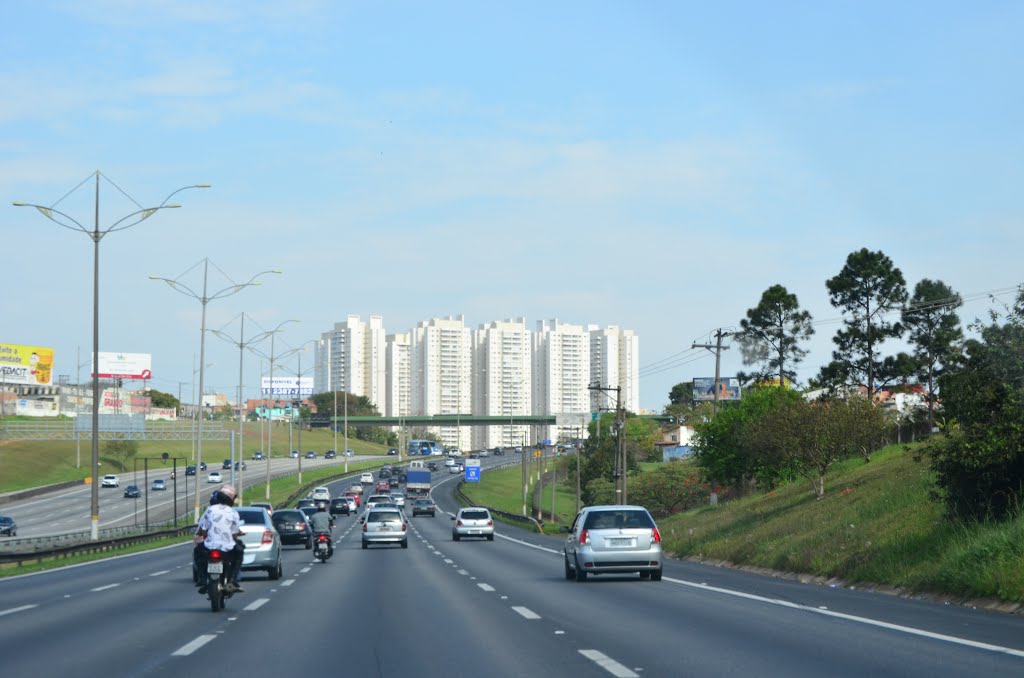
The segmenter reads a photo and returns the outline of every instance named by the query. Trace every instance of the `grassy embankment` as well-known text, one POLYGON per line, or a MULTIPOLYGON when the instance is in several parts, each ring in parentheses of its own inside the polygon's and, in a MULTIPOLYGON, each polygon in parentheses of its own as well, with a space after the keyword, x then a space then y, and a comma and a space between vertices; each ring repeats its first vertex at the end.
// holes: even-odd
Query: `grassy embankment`
MULTIPOLYGON (((84 478, 88 475, 91 441, 85 437, 81 442, 81 466, 76 466, 76 441, 0 441, 0 493, 84 478)), ((191 463, 193 444, 190 440, 138 441, 138 470, 143 468, 142 457, 157 457, 149 461, 150 468, 171 468, 171 461, 163 462, 159 457, 165 451, 172 457, 184 458, 177 464, 191 463)), ((334 434, 328 430, 310 430, 302 432, 302 452, 312 449, 321 453, 334 447, 334 434)), ((230 456, 230 442, 225 440, 203 442, 203 459, 216 469, 223 459, 230 456)), ((132 471, 135 458, 117 459, 105 456, 103 440, 100 444, 101 473, 123 473, 132 471)), ((276 425, 272 428, 272 447, 275 458, 288 455, 289 449, 288 426, 276 425)), ((260 449, 260 423, 246 423, 244 433, 245 457, 250 458, 253 450, 260 449)), ((358 455, 385 453, 387 447, 349 437, 349 447, 358 455)), ((293 428, 293 444, 297 448, 299 444, 293 428)), ((343 443, 339 435, 338 442, 339 448, 343 443)))
MULTIPOLYGON (((483 472, 480 483, 462 483, 462 492, 475 504, 494 508, 518 515, 522 515, 522 470, 520 466, 483 472)), ((555 488, 555 520, 551 519, 551 488, 550 483, 545 484, 540 508, 543 521, 542 527, 545 533, 557 533, 561 525, 570 525, 575 515, 576 507, 575 488, 568 488, 563 481, 558 481, 555 488)), ((527 509, 534 518, 538 517, 537 510, 531 507, 531 502, 537 483, 537 463, 531 460, 527 500, 527 509)), ((543 473, 549 473, 556 464, 560 470, 560 474, 564 475, 568 457, 544 459, 543 473)))
MULTIPOLYGON (((914 454, 894 445, 875 454, 869 464, 855 458, 837 465, 828 473, 826 498, 817 502, 808 482, 796 482, 769 492, 710 507, 699 508, 659 520, 666 551, 675 555, 844 580, 849 583, 873 583, 919 592, 943 593, 964 598, 991 598, 1018 603, 1024 602, 1024 516, 1002 523, 965 524, 943 520, 941 505, 929 498, 932 476, 926 461, 914 461, 914 454)), ((475 502, 517 512, 521 511, 521 479, 519 468, 488 473, 480 486, 466 491, 475 502)), ((565 495, 574 501, 574 493, 565 495)))

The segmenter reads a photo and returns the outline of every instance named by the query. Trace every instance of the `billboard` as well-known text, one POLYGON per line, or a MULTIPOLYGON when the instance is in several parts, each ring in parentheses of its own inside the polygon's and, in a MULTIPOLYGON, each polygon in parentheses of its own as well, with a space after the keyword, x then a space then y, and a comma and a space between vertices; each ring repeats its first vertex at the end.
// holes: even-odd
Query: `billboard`
POLYGON ((261 377, 261 394, 264 396, 275 397, 307 397, 313 394, 313 377, 298 377, 290 376, 288 377, 273 377, 273 385, 269 377, 261 377))
MULTIPOLYGON (((694 378, 692 392, 694 401, 698 402, 715 400, 715 380, 712 376, 708 378, 694 378)), ((719 378, 718 401, 741 400, 741 387, 738 378, 719 378)))
POLYGON ((93 367, 93 376, 102 379, 135 379, 148 380, 152 378, 151 369, 151 354, 99 352, 98 357, 99 367, 93 367))
POLYGON ((0 383, 30 385, 51 385, 54 356, 53 348, 24 345, 4 344, 0 343, 0 383))

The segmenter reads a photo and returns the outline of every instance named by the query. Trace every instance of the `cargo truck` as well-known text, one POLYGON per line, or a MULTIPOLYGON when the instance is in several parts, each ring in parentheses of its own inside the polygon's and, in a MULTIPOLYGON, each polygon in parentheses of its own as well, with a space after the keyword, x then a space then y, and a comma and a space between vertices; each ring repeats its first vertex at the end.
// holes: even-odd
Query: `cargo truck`
POLYGON ((406 492, 409 497, 425 497, 430 493, 432 475, 429 470, 420 468, 411 468, 407 471, 406 492))

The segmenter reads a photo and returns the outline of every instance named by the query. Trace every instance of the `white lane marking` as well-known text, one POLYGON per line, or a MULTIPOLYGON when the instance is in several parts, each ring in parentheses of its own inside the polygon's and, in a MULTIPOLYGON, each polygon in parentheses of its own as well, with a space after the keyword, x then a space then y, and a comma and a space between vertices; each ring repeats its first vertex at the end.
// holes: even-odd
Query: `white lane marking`
POLYGON ((488 592, 492 592, 495 591, 495 588, 485 583, 478 583, 477 586, 483 590, 488 592))
POLYGON ((594 662, 599 666, 618 678, 640 678, 638 674, 599 651, 595 650, 579 650, 580 654, 594 662))
POLYGON ((540 616, 528 608, 521 606, 513 606, 512 609, 526 619, 533 620, 542 618, 540 616))
POLYGON ((152 577, 160 576, 166 574, 170 572, 170 570, 163 570, 161 571, 155 572, 150 574, 149 576, 152 577))
POLYGON ((10 614, 12 614, 34 608, 38 606, 37 604, 30 604, 18 607, 0 611, 0 616, 4 616, 10 614))
POLYGON ((448 564, 452 564, 453 562, 453 560, 449 559, 444 559, 444 563, 448 564))
POLYGON ((291 586, 295 581, 295 579, 288 579, 284 581, 283 581, 281 585, 282 586, 291 586))
POLYGON ((190 642, 173 652, 171 656, 186 656, 190 655, 204 645, 214 639, 217 635, 207 634, 199 636, 190 642))
POLYGON ((307 566, 307 567, 304 568, 300 570, 300 573, 307 573, 309 572, 311 568, 307 566))
POLYGON ((118 583, 111 584, 90 589, 91 591, 96 592, 102 591, 114 588, 120 586, 121 585, 118 583))
POLYGON ((463 569, 459 569, 458 572, 460 575, 467 576, 468 574, 468 572, 467 571, 463 569))
POLYGON ((499 533, 496 532, 495 536, 499 538, 520 544, 527 547, 557 555, 561 555, 562 551, 537 545, 499 533))
POLYGON ((665 576, 664 580, 685 586, 793 609, 846 620, 913 635, 995 652, 1003 653, 1018 657, 1024 657, 1024 651, 1011 648, 923 630, 882 621, 804 605, 723 588, 694 583, 665 576))
POLYGON ((270 601, 266 598, 261 598, 254 601, 242 609, 245 611, 254 611, 258 609, 270 601))

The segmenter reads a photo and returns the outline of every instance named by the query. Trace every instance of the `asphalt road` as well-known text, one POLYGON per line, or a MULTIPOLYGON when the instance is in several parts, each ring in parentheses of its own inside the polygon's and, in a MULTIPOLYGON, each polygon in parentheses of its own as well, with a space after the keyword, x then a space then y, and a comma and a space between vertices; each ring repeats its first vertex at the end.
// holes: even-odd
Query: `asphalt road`
MULTIPOLYGON (((857 591, 826 588, 682 562, 667 562, 663 582, 604 576, 579 583, 563 579, 559 540, 500 525, 496 541, 452 540, 449 518, 411 518, 409 548, 383 547, 361 550, 358 518, 338 518, 335 555, 327 564, 315 563, 303 547, 285 547, 284 578, 274 583, 255 573, 242 579, 247 591, 228 600, 226 611, 214 614, 190 582, 191 555, 188 545, 0 582, 0 630, 4 675, 270 675, 453 676, 866 676, 1024 676, 1024 618, 857 591)), ((444 509, 455 509, 449 493, 457 477, 436 472, 434 497, 444 509)))
MULTIPOLYGON (((221 470, 219 462, 209 464, 208 470, 195 476, 185 476, 184 469, 179 469, 176 480, 170 479, 170 471, 150 471, 146 477, 141 473, 117 473, 121 485, 116 488, 99 488, 101 528, 145 525, 148 519, 150 525, 170 521, 176 503, 178 515, 191 515, 194 509, 197 480, 201 499, 200 504, 204 507, 209 493, 222 483, 207 483, 209 472, 220 470, 224 482, 231 482, 231 471, 221 470), (124 488, 130 484, 137 484, 144 496, 136 499, 124 498, 124 488), (153 479, 165 479, 167 488, 164 492, 150 490, 153 479)), ((91 486, 83 485, 52 492, 0 506, 0 513, 14 517, 18 527, 18 538, 26 538, 90 530, 91 486)), ((247 486, 246 501, 257 500, 254 491, 261 497, 266 462, 247 460, 247 469, 240 474, 247 486)), ((287 458, 275 458, 270 462, 272 477, 296 472, 298 460, 287 458)), ((308 470, 331 466, 344 467, 344 458, 327 460, 320 457, 314 460, 302 459, 302 468, 308 470)), ((350 458, 350 462, 387 459, 389 457, 362 457, 350 458)))

